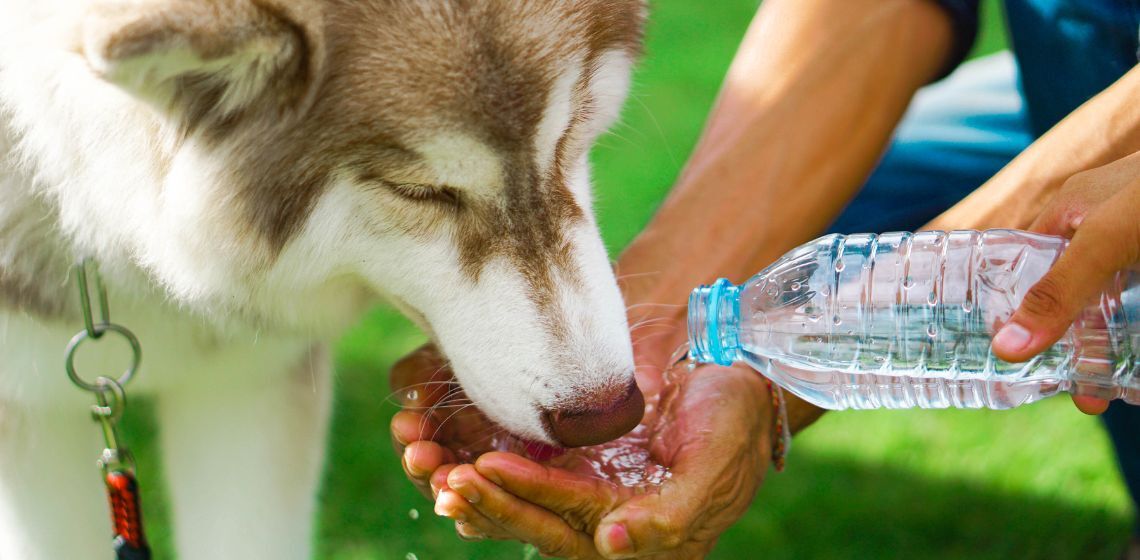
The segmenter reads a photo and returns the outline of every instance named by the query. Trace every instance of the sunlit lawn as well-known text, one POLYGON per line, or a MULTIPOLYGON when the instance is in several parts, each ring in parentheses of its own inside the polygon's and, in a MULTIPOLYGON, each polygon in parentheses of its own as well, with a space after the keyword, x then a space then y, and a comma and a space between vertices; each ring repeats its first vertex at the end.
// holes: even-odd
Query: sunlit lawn
MULTIPOLYGON (((1128 535, 1132 512, 1105 436, 1096 420, 1078 415, 1065 398, 1006 412, 968 411, 857 412, 830 415, 796 440, 785 473, 771 475, 749 513, 724 536, 713 558, 1114 558, 1128 535)), ((420 560, 462 558, 522 559, 525 551, 517 543, 463 543, 454 536, 451 522, 432 516, 431 506, 406 484, 387 437, 387 422, 395 408, 383 400, 389 394, 384 373, 393 362, 425 338, 392 312, 378 310, 342 341, 337 355, 338 397, 320 518, 319 557, 342 560, 404 559, 413 552, 420 560)), ((642 227, 675 177, 692 146, 736 44, 756 7, 755 0, 655 1, 647 55, 636 77, 635 94, 616 133, 603 139, 595 153, 598 211, 607 243, 615 253, 642 227)), ((153 537, 163 551, 169 546, 160 496, 152 491, 146 504, 153 537)), ((997 21, 990 17, 979 50, 988 53, 1004 44, 997 21)), ((153 453, 144 452, 139 462, 155 477, 153 453)), ((136 420, 132 432, 145 440, 149 436, 136 420)), ((776 209, 757 207, 757 218, 776 209)))

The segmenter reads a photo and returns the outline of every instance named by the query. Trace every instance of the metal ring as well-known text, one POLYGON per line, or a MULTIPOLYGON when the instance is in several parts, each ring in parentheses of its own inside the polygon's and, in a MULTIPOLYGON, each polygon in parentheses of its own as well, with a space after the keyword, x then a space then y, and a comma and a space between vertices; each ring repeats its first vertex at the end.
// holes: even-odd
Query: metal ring
MULTIPOLYGON (((141 346, 136 336, 129 330, 117 324, 105 324, 100 326, 100 332, 99 337, 107 333, 116 333, 123 337, 131 347, 132 353, 132 360, 130 365, 115 381, 121 387, 125 387, 135 374, 141 361, 141 346)), ((86 340, 96 338, 86 330, 82 330, 75 335, 68 344, 66 351, 65 369, 70 380, 77 386, 90 392, 99 393, 107 390, 105 386, 101 386, 96 383, 89 383, 80 378, 74 367, 74 357, 80 345, 86 340)))
POLYGON ((105 376, 100 376, 95 379, 95 385, 97 389, 98 404, 92 406, 92 410, 95 411, 100 408, 105 408, 111 412, 106 418, 113 424, 118 422, 121 418, 126 404, 126 393, 121 384, 115 380, 105 376), (106 402, 102 401, 106 398, 106 402))

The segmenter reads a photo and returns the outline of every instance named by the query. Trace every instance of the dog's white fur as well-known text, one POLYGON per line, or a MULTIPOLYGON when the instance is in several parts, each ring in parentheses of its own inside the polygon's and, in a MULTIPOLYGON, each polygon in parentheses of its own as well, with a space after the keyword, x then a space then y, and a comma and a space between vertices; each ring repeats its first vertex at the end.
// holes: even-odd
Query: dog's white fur
MULTIPOLYGON (((567 185, 587 218, 563 231, 577 278, 552 270, 561 341, 553 339, 518 267, 506 258, 491 258, 474 280, 463 273, 454 231, 446 225, 412 234, 390 225, 392 216, 420 210, 364 187, 349 174, 338 175, 315 202, 300 228, 272 259, 239 211, 227 181, 234 162, 223 154, 244 149, 240 133, 216 146, 196 133, 183 134, 162 107, 171 94, 170 79, 189 70, 213 75, 229 84, 216 110, 235 112, 264 89, 293 46, 259 36, 228 56, 207 60, 178 43, 123 62, 100 56, 107 26, 166 0, 91 3, 83 0, 9 0, 0 5, 0 279, 34 279, 23 300, 0 304, 0 560, 103 558, 109 542, 105 500, 93 464, 101 445, 87 412, 91 397, 70 386, 62 371, 62 350, 80 326, 67 267, 80 255, 95 256, 110 288, 114 320, 137 332, 145 351, 144 369, 128 392, 155 397, 180 558, 307 558, 331 398, 329 364, 322 346, 380 298, 389 300, 418 322, 443 347, 467 393, 502 426, 526 438, 549 441, 538 410, 557 406, 576 391, 630 382, 632 363, 624 308, 590 210, 587 146, 616 118, 629 81, 630 54, 617 49, 601 54, 588 70, 583 48, 568 37, 533 145, 538 169, 550 169, 560 140, 577 156, 565 172, 567 185), (586 122, 565 139, 579 95, 594 104, 586 122)), ((446 184, 471 198, 499 198, 505 178, 500 154, 463 130, 442 126, 418 129, 413 147, 426 163, 409 183, 446 184)), ((124 365, 124 355, 106 343, 86 351, 80 367, 86 375, 114 373, 124 365)), ((540 19, 518 22, 548 33, 540 19)))

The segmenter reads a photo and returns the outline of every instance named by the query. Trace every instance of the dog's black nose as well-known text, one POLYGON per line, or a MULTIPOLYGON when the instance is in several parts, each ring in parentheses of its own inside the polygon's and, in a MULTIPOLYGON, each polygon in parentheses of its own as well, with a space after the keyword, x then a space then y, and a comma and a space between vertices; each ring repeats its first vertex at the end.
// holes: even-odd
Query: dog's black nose
POLYGON ((637 426, 643 417, 645 406, 644 398, 635 382, 631 382, 628 386, 617 391, 610 391, 617 396, 606 398, 602 395, 585 395, 574 405, 544 412, 553 437, 564 447, 580 447, 604 443, 622 436, 637 426))

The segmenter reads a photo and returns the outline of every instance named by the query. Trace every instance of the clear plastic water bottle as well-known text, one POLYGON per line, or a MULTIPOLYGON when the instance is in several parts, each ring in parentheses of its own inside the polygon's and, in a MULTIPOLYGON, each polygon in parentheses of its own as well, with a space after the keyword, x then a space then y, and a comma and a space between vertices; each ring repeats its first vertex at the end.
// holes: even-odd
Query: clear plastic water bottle
POLYGON ((1140 268, 1119 272, 1098 301, 1086 308, 1061 341, 1029 362, 1010 364, 994 357, 990 338, 1012 315, 1028 290, 1042 277, 1068 245, 1062 238, 1009 230, 827 235, 792 251, 738 287, 725 280, 696 289, 689 298, 688 323, 691 350, 696 360, 724 365, 745 360, 787 390, 816 405, 828 409, 919 408, 1012 408, 1065 391, 1140 404, 1140 268))

